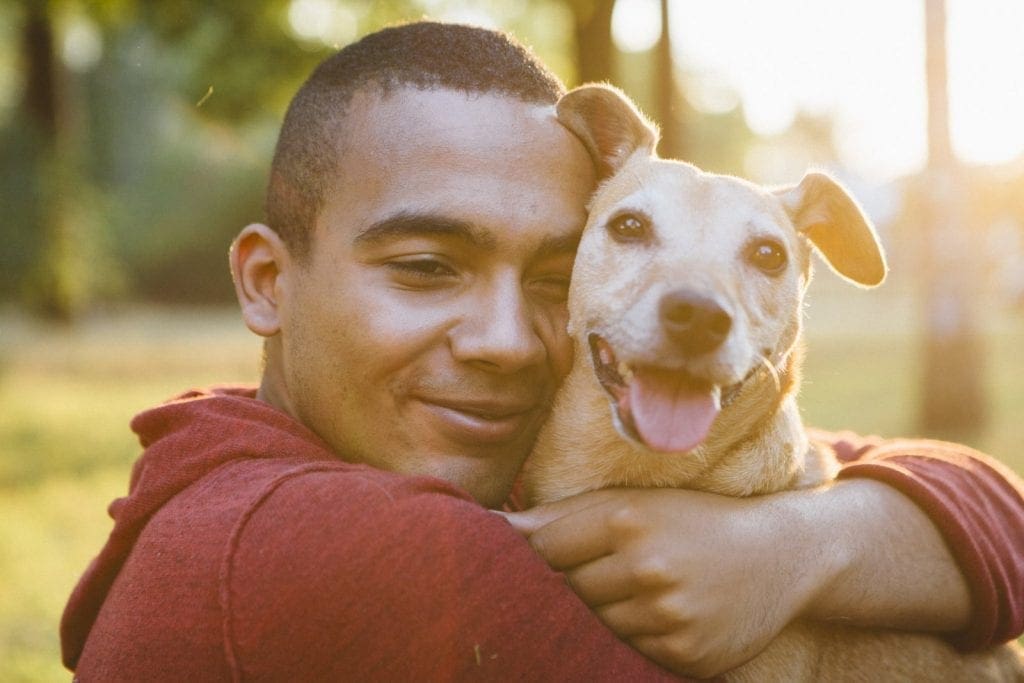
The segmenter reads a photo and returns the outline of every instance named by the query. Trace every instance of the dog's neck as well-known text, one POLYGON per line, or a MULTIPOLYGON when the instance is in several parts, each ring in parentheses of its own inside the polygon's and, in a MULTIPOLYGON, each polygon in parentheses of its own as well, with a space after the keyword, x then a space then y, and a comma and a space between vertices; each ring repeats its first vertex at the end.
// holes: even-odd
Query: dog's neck
MULTIPOLYGON (((795 402, 803 350, 798 343, 775 374, 766 369, 753 372, 722 410, 705 442, 692 452, 683 454, 656 454, 622 437, 612 425, 608 397, 596 379, 586 354, 578 351, 574 366, 557 398, 553 415, 541 434, 525 474, 527 494, 532 503, 546 502, 589 490, 618 486, 687 488, 735 496, 762 494, 808 484, 801 479, 807 455, 812 454, 795 402)), ((811 473, 811 479, 820 479, 818 473, 811 473)))

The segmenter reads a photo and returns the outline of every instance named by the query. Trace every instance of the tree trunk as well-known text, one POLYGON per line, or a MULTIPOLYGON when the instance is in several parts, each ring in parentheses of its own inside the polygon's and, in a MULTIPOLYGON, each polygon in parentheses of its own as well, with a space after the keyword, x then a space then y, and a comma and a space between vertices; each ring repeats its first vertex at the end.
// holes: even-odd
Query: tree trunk
POLYGON ((660 0, 662 34, 655 48, 654 94, 657 110, 656 116, 661 128, 661 138, 659 142, 659 154, 666 158, 684 158, 685 152, 682 146, 682 122, 680 114, 678 84, 676 79, 669 19, 669 0, 660 0))
POLYGON ((570 4, 575 18, 575 28, 578 76, 579 83, 607 81, 612 80, 613 70, 613 46, 611 34, 611 21, 615 0, 576 0, 570 4))
POLYGON ((924 339, 923 398, 920 419, 921 427, 925 434, 964 440, 976 436, 985 423, 988 411, 983 382, 982 342, 977 329, 976 314, 971 305, 981 294, 976 285, 979 280, 974 244, 970 237, 962 168, 953 154, 949 130, 945 0, 925 0, 928 103, 928 166, 925 179, 924 218, 926 332, 924 339))
POLYGON ((81 270, 72 228, 71 196, 76 192, 75 171, 70 152, 65 79, 57 54, 50 2, 42 0, 26 3, 26 17, 22 32, 22 53, 27 75, 22 110, 40 146, 31 166, 37 179, 38 223, 34 228, 40 232, 40 247, 35 264, 30 270, 23 288, 23 300, 39 315, 58 322, 70 322, 80 304, 81 290, 81 270))

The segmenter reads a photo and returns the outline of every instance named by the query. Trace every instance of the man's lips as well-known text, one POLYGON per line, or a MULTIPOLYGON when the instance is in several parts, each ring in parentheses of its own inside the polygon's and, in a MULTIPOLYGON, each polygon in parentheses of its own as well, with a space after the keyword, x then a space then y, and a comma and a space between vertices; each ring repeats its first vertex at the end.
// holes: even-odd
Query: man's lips
POLYGON ((508 402, 489 400, 476 401, 470 400, 452 400, 433 398, 420 398, 419 400, 441 423, 443 429, 456 439, 483 444, 510 441, 522 435, 535 419, 539 408, 538 403, 508 402))

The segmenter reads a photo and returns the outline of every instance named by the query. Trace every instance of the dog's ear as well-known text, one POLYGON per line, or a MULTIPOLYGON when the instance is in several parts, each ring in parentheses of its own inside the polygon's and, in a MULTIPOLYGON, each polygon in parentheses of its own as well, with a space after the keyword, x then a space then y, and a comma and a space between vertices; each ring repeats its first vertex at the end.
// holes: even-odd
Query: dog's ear
POLYGON ((599 180, 614 174, 635 151, 642 150, 654 157, 658 136, 657 129, 619 89, 605 84, 587 84, 574 89, 563 96, 557 104, 558 120, 583 142, 594 162, 599 180))
POLYGON ((850 194, 833 178, 821 172, 808 172, 797 186, 780 190, 776 192, 797 230, 807 238, 836 273, 848 280, 865 287, 873 287, 882 283, 886 277, 887 265, 879 239, 870 221, 850 194))

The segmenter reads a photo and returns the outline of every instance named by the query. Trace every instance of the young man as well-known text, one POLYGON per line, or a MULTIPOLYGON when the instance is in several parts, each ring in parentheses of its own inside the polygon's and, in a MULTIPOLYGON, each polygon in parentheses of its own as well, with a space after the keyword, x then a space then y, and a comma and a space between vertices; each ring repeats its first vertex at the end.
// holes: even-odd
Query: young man
POLYGON ((232 246, 231 265, 245 322, 265 339, 265 371, 260 389, 227 388, 191 393, 139 415, 132 423, 146 450, 133 471, 130 495, 112 504, 115 531, 70 598, 61 627, 65 662, 83 680, 233 679, 350 680, 656 680, 672 676, 637 649, 676 671, 704 675, 721 672, 751 656, 793 617, 849 618, 859 622, 943 630, 974 648, 1020 633, 1024 510, 1018 490, 989 463, 953 446, 913 443, 847 449, 846 480, 830 489, 741 501, 679 491, 601 491, 514 518, 543 556, 565 574, 610 630, 494 509, 505 502, 571 359, 564 303, 574 250, 595 176, 583 148, 553 117, 561 85, 524 50, 494 31, 422 22, 382 31, 346 48, 320 66, 295 97, 284 123, 271 173, 265 225, 246 226, 232 246))

